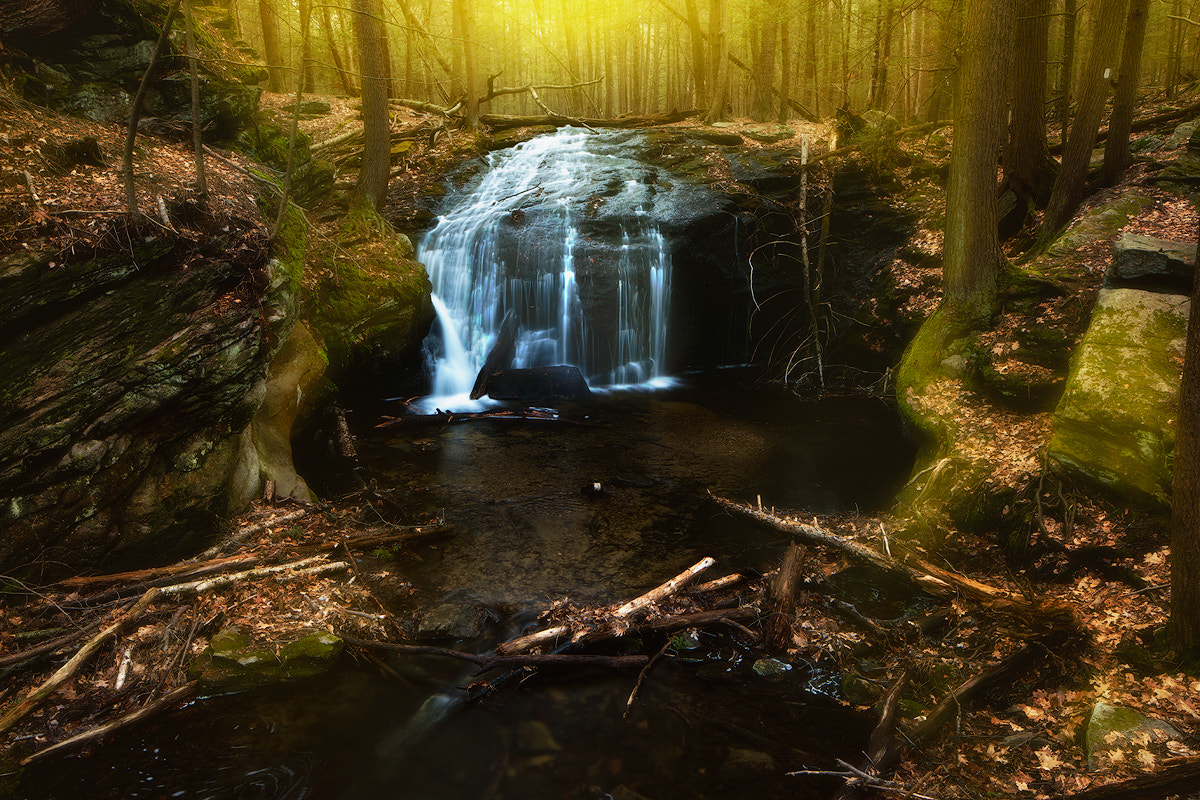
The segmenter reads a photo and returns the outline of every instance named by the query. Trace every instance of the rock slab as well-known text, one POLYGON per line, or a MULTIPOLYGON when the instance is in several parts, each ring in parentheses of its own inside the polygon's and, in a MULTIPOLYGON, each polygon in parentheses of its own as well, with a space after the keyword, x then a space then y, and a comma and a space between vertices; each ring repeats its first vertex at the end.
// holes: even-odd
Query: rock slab
POLYGON ((1133 502, 1160 508, 1169 507, 1175 433, 1189 303, 1188 297, 1128 289, 1101 289, 1088 329, 1074 357, 1066 388, 1053 416, 1049 455, 1062 472, 1133 502))

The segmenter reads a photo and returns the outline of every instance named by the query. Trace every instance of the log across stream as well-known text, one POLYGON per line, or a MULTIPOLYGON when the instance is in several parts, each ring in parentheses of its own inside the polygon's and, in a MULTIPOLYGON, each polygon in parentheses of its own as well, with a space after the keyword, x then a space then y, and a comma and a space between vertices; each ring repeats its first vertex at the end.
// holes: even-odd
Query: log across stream
MULTIPOLYGON (((36 776, 40 797, 88 797, 301 798, 511 798, 828 797, 840 782, 787 776, 788 772, 860 760, 875 719, 839 701, 839 675, 824 663, 765 661, 730 625, 672 634, 665 654, 638 680, 646 658, 595 668, 540 667, 547 672, 473 704, 460 701, 476 667, 432 653, 397 656, 379 651, 391 674, 349 660, 335 674, 311 683, 204 701, 114 738, 90 755, 70 756, 36 776)), ((820 514, 875 510, 886 506, 910 466, 911 453, 888 406, 875 400, 842 398, 803 403, 786 392, 744 385, 732 373, 662 393, 600 397, 590 405, 559 409, 554 419, 413 420, 388 403, 351 413, 362 474, 417 518, 443 514, 453 532, 397 553, 389 569, 409 582, 424 611, 418 627, 447 635, 421 642, 483 653, 525 631, 536 613, 563 598, 615 608, 711 555, 717 563, 701 580, 737 571, 762 572, 777 566, 787 544, 755 521, 724 512, 708 498, 707 491, 751 503, 756 500, 820 514), (379 428, 380 412, 403 419, 379 428)), ((605 652, 617 659, 634 653, 620 639, 605 652)))

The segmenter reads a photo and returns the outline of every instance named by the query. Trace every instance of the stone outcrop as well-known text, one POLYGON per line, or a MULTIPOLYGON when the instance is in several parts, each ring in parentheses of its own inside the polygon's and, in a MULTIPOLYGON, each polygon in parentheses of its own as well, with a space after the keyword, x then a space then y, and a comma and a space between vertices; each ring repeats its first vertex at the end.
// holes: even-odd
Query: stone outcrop
POLYGON ((1195 242, 1177 242, 1128 233, 1123 233, 1114 245, 1113 258, 1105 277, 1107 286, 1143 289, 1177 294, 1190 295, 1193 276, 1195 270, 1197 246, 1195 242))
POLYGON ((1048 447, 1049 456, 1068 474, 1129 499, 1161 507, 1169 506, 1174 442, 1174 421, 1178 411, 1178 397, 1189 303, 1187 297, 1129 289, 1101 290, 1087 333, 1075 355, 1066 388, 1053 417, 1053 432, 1048 447))
POLYGON ((257 228, 233 228, 197 237, 128 234, 134 244, 128 252, 95 252, 60 261, 53 254, 17 255, 0 262, 0 359, 7 375, 0 396, 0 565, 17 570, 42 562, 50 572, 75 570, 102 563, 115 566, 161 562, 189 553, 212 534, 224 516, 240 509, 260 490, 259 464, 246 462, 249 425, 264 398, 268 365, 274 348, 287 337, 296 319, 298 276, 279 260, 267 260, 257 228))

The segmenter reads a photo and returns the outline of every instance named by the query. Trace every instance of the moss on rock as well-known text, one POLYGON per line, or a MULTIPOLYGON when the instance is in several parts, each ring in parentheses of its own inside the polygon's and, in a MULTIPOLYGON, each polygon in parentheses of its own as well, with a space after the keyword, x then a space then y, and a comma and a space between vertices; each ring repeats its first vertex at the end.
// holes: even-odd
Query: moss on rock
POLYGON ((1174 443, 1174 430, 1189 302, 1186 297, 1126 289, 1102 290, 1089 328, 1074 359, 1066 390, 1055 412, 1049 454, 1063 472, 1127 498, 1161 508, 1169 507, 1174 443))

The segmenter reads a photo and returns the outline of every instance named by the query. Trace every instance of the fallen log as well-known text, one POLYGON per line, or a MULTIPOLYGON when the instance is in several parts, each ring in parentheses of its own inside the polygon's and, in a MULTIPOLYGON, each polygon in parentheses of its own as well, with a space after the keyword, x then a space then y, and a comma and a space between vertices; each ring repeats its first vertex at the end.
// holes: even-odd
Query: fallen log
POLYGON ((528 116, 489 114, 480 114, 480 122, 493 129, 519 127, 546 126, 561 127, 571 125, 590 128, 616 128, 620 129, 642 127, 648 127, 679 122, 699 114, 700 110, 675 111, 651 115, 634 115, 616 118, 571 118, 555 114, 551 115, 528 116))
POLYGON ((1200 782, 1200 759, 1190 759, 1180 763, 1162 764, 1156 772, 1099 787, 1086 789, 1076 793, 1062 796, 1066 800, 1158 800, 1176 795, 1185 795, 1195 791, 1200 782))
POLYGON ((31 763, 53 755, 60 755, 74 751, 94 741, 102 738, 116 731, 130 727, 156 714, 174 707, 195 695, 199 682, 194 681, 180 687, 136 710, 117 719, 59 742, 22 759, 21 764, 25 766, 31 763))

